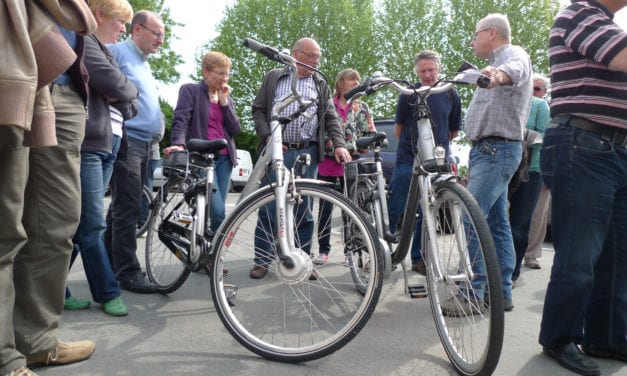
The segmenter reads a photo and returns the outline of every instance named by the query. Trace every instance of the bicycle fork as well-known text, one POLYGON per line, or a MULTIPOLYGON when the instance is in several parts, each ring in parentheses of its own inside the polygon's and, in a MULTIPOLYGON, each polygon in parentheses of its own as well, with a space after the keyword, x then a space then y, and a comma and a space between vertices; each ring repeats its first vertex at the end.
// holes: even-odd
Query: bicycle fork
MULTIPOLYGON (((436 208, 435 203, 435 194, 429 176, 420 176, 421 192, 427 192, 427 194, 422 194, 420 199, 422 208, 429 208, 423 211, 423 226, 426 226, 426 235, 427 239, 423 239, 423 244, 430 244, 422 250, 425 257, 425 262, 431 265, 433 270, 432 276, 436 283, 444 280, 445 283, 451 283, 462 282, 475 279, 471 264, 467 245, 466 230, 467 224, 463 223, 463 218, 459 202, 452 202, 444 208, 436 208), (446 224, 453 228, 453 236, 455 236, 456 251, 459 257, 458 274, 444 274, 441 268, 439 254, 441 250, 438 243, 436 210, 449 209, 451 219, 450 223, 446 223, 446 216, 443 212, 439 215, 444 215, 446 224)), ((441 233, 445 233, 445 228, 440 228, 441 233)))

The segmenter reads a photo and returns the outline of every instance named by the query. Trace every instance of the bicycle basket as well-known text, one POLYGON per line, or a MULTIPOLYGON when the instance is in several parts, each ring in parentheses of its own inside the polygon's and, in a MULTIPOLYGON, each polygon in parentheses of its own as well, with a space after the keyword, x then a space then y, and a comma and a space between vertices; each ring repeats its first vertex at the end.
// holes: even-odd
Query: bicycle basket
POLYGON ((184 150, 185 151, 175 151, 170 153, 163 161, 163 174, 167 177, 173 175, 181 175, 185 176, 188 169, 188 165, 189 155, 188 151, 184 150))

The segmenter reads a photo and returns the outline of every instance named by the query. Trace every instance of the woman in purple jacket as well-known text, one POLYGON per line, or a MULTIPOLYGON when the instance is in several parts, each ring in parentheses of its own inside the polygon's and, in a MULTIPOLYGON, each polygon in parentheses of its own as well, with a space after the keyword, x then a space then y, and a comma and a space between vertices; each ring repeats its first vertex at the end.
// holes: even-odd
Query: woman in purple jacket
POLYGON ((228 82, 230 74, 231 61, 224 53, 211 51, 202 58, 203 82, 185 84, 181 86, 172 124, 171 146, 163 150, 166 157, 170 152, 184 150, 186 143, 189 139, 226 139, 228 144, 227 149, 222 150, 222 156, 216 160, 214 178, 215 190, 212 197, 211 218, 211 230, 214 234, 225 217, 225 202, 228 191, 232 169, 237 163, 234 138, 241 130, 240 121, 236 114, 233 100, 230 96, 228 82))

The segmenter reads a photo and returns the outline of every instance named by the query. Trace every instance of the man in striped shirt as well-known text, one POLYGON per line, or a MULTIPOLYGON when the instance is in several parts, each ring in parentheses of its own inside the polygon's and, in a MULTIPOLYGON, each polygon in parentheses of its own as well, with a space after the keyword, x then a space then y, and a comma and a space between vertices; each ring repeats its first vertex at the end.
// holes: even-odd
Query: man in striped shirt
POLYGON ((564 367, 582 375, 599 375, 601 371, 596 363, 586 355, 627 361, 627 243, 624 238, 627 233, 627 34, 613 22, 613 13, 627 6, 627 0, 573 1, 556 19, 550 33, 550 60, 552 92, 551 111, 552 120, 546 131, 541 157, 541 168, 546 185, 552 190, 552 234, 555 250, 555 257, 545 300, 539 341, 546 353, 564 367))

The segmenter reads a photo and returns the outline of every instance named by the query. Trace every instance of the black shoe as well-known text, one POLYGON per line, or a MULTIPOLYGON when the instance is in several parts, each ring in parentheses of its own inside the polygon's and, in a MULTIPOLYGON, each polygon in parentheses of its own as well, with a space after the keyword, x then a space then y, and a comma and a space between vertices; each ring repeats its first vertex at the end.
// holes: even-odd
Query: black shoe
POLYGON ((584 353, 588 355, 593 357, 604 358, 609 358, 619 360, 627 363, 627 349, 619 350, 612 349, 599 347, 590 345, 582 345, 582 349, 584 353))
POLYGON ((512 311, 514 307, 513 302, 513 300, 511 299, 504 298, 503 302, 504 304, 504 311, 508 312, 512 311))
POLYGON ((562 366, 578 374, 586 376, 597 376, 601 374, 599 367, 595 362, 582 353, 574 343, 570 342, 570 343, 550 349, 546 347, 542 348, 544 353, 557 361, 562 366))
POLYGON ((139 273, 129 279, 119 280, 119 284, 121 288, 129 291, 141 294, 150 294, 158 292, 158 286, 150 282, 140 273, 139 273))

